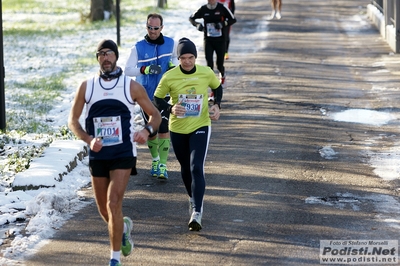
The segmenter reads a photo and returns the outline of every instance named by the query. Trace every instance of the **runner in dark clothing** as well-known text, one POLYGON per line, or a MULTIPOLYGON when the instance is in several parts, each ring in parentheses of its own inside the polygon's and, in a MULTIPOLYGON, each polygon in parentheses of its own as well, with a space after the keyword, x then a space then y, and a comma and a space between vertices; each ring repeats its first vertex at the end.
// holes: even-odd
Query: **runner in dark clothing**
POLYGON ((193 26, 194 26, 200 31, 204 32, 204 45, 205 57, 208 66, 212 69, 214 69, 214 63, 213 59, 214 51, 216 54, 216 63, 220 76, 221 84, 224 84, 225 80, 224 55, 225 55, 226 47, 227 31, 223 30, 223 28, 233 25, 236 21, 236 19, 230 10, 222 4, 217 2, 217 0, 208 0, 208 4, 202 6, 194 13, 190 16, 189 20, 193 26), (196 19, 203 19, 203 24, 196 21, 196 19))

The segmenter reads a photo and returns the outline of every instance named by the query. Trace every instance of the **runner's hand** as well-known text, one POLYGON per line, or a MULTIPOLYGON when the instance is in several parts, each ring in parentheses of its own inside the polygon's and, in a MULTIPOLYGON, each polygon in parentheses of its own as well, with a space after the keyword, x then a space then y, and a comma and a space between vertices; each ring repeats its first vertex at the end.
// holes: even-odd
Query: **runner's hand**
POLYGON ((197 30, 203 32, 204 28, 202 24, 200 23, 196 25, 197 30))
POLYGON ((223 27, 223 25, 220 21, 219 23, 215 23, 215 29, 222 29, 223 27))
POLYGON ((173 105, 172 109, 171 107, 171 113, 177 116, 184 116, 186 112, 186 108, 183 106, 182 105, 182 101, 179 101, 177 104, 173 105))
POLYGON ((210 116, 209 114, 210 119, 215 121, 219 119, 220 115, 220 109, 218 105, 216 104, 214 105, 213 105, 209 108, 209 112, 210 116))
POLYGON ((134 142, 136 142, 140 144, 144 144, 146 143, 148 139, 149 133, 146 129, 142 129, 144 130, 141 130, 137 132, 135 132, 133 138, 134 142))
POLYGON ((160 74, 162 69, 161 70, 161 66, 157 65, 150 65, 146 67, 144 66, 141 67, 140 72, 143 74, 160 74))
POLYGON ((95 152, 99 152, 102 148, 102 139, 100 138, 93 138, 90 143, 90 149, 95 152))

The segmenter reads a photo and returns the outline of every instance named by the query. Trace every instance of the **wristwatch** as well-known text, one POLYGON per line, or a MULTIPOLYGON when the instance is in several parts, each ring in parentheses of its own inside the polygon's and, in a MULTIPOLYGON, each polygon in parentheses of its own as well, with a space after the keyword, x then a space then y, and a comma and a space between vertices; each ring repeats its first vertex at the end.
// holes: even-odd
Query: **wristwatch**
POLYGON ((151 136, 154 132, 153 127, 150 125, 145 125, 144 127, 149 133, 151 136))

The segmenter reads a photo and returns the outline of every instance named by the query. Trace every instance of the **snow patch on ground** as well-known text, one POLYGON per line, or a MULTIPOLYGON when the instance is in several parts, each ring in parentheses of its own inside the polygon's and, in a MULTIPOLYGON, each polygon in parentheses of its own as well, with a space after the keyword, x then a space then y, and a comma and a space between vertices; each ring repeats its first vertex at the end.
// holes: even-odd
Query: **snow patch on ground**
MULTIPOLYGON (((372 152, 367 145, 365 149, 365 154, 369 157, 368 164, 374 168, 374 173, 378 176, 387 181, 398 179, 400 175, 400 144, 396 145, 388 150, 377 153, 376 152, 372 152)), ((336 121, 366 124, 376 126, 380 126, 388 123, 393 120, 397 119, 396 116, 388 112, 382 112, 365 109, 351 109, 329 115, 336 121)), ((338 153, 333 150, 331 146, 326 146, 318 150, 322 158, 329 159, 334 159, 338 153)), ((375 140, 368 140, 373 142, 375 140)), ((383 136, 378 136, 379 138, 383 136)))
POLYGON ((372 110, 360 109, 350 109, 342 112, 332 114, 332 118, 337 121, 338 121, 367 124, 372 125, 378 126, 386 124, 390 121, 397 118, 392 114, 387 112, 381 112, 372 110))
POLYGON ((319 152, 321 156, 322 157, 329 160, 329 159, 333 159, 337 158, 336 156, 338 153, 334 151, 334 149, 330 146, 326 146, 319 149, 319 152))
POLYGON ((374 208, 376 213, 375 217, 376 219, 385 223, 389 226, 400 229, 400 203, 393 197, 389 195, 381 194, 372 194, 363 196, 355 195, 351 193, 336 193, 336 195, 330 197, 322 196, 311 196, 305 199, 305 204, 320 204, 335 207, 341 209, 350 208, 354 211, 358 211, 361 209, 359 205, 366 202, 371 203, 374 208))

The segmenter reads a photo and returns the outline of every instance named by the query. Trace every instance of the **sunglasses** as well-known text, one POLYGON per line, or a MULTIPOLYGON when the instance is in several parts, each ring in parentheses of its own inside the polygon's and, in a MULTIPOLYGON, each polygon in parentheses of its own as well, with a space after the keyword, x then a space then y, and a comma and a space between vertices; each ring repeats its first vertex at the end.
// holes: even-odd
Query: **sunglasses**
POLYGON ((163 27, 161 26, 157 27, 147 26, 147 29, 152 30, 158 30, 163 27))
POLYGON ((99 57, 99 56, 103 58, 104 57, 107 55, 108 56, 115 54, 115 52, 111 50, 106 50, 108 51, 98 51, 96 54, 97 57, 99 57))

